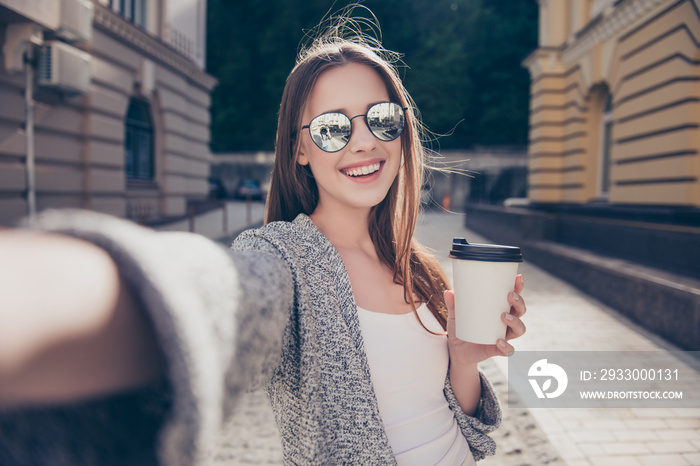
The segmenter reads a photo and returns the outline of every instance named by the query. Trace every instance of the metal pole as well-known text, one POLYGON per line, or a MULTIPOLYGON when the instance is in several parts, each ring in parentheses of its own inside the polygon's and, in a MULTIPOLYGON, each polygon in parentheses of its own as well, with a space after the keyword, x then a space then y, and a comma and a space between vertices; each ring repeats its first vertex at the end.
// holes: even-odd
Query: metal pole
POLYGON ((193 205, 189 205, 187 209, 187 212, 189 224, 189 231, 191 232, 195 232, 195 209, 193 205))
POLYGON ((251 195, 247 193, 246 200, 246 225, 250 225, 252 222, 252 208, 251 195))
POLYGON ((222 200, 223 214, 223 231, 224 235, 228 234, 228 213, 227 204, 226 200, 222 200))
POLYGON ((34 220, 36 213, 35 167, 34 130, 34 106, 33 95, 34 75, 33 52, 31 44, 25 54, 25 72, 26 76, 25 99, 25 121, 26 153, 25 168, 26 180, 27 214, 30 221, 34 220))

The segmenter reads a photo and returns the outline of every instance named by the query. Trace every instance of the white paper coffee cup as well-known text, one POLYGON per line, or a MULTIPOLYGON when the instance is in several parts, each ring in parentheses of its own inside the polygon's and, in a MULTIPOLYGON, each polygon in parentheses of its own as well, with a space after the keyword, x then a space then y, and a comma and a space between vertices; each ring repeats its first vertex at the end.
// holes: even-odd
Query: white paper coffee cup
POLYGON ((510 311, 510 305, 507 300, 508 293, 513 290, 519 262, 523 262, 520 248, 511 246, 480 244, 469 244, 465 238, 454 238, 450 256, 452 260, 455 298, 455 312, 456 338, 466 341, 481 344, 495 344, 499 338, 504 338, 507 328, 501 319, 501 313, 510 311))

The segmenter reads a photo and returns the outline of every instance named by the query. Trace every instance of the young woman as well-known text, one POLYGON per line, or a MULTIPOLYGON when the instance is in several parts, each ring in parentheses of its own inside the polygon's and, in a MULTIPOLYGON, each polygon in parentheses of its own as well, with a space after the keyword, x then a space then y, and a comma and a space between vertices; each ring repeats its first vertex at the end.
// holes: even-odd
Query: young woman
MULTIPOLYGON (((58 234, 35 237, 6 232, 0 252, 15 255, 30 251, 45 263, 43 279, 71 304, 62 310, 60 300, 37 297, 18 303, 0 321, 0 329, 15 329, 9 341, 0 339, 0 403, 6 406, 0 422, 0 464, 29 464, 57 457, 78 464, 144 463, 193 464, 204 459, 221 421, 229 415, 238 394, 247 387, 266 387, 282 437, 285 464, 471 464, 496 450, 488 435, 500 423, 500 409, 490 384, 477 369, 477 363, 495 355, 508 355, 514 348, 506 341, 524 334, 521 277, 507 298, 512 310, 501 317, 508 327, 507 338, 490 345, 476 345, 454 339, 453 295, 436 261, 413 239, 424 165, 418 125, 410 98, 384 51, 360 40, 346 40, 330 32, 303 52, 288 79, 280 108, 275 161, 264 227, 241 234, 228 254, 203 238, 187 234, 157 234, 116 219, 85 212, 47 213, 38 228, 58 234), (132 442, 133 425, 141 426, 143 440, 132 442), (66 257, 81 269, 64 271, 66 257), (31 429, 40 422, 47 427, 41 435, 31 429), (56 438, 52 426, 65 432, 56 438)), ((20 297, 28 280, 15 272, 4 277, 20 297)))

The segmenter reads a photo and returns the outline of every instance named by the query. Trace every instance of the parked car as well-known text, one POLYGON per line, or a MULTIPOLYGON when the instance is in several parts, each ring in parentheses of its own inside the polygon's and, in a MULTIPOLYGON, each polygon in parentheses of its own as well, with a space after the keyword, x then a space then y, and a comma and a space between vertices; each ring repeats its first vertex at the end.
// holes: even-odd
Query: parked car
POLYGON ((262 200, 264 196, 264 192, 261 187, 259 182, 257 180, 247 179, 243 179, 239 184, 235 192, 235 196, 237 199, 241 199, 245 200, 249 199, 254 200, 262 200))
POLYGON ((208 178, 209 188, 209 199, 222 199, 226 197, 226 191, 220 179, 211 177, 208 178))

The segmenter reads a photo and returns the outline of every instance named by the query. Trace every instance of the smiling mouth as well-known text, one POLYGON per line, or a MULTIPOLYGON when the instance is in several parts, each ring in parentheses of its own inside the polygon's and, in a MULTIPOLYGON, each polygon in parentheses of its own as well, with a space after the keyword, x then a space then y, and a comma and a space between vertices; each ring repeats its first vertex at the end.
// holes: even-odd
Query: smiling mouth
POLYGON ((372 174, 376 172, 381 168, 382 162, 379 162, 368 165, 349 169, 345 169, 341 170, 345 175, 352 177, 358 177, 367 176, 372 174))

